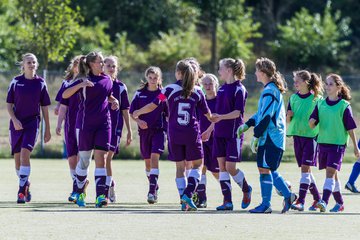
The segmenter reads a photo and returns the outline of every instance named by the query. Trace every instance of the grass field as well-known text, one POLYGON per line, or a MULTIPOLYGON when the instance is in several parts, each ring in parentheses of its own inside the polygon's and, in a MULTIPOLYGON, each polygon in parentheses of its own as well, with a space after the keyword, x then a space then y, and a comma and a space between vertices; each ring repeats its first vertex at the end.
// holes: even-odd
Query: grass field
MULTIPOLYGON (((273 215, 253 215, 240 208, 241 196, 239 187, 233 184, 233 199, 235 207, 235 211, 226 213, 214 211, 215 207, 221 202, 222 197, 219 184, 208 174, 208 209, 202 209, 197 212, 181 212, 174 179, 175 167, 171 162, 165 161, 160 162, 160 175, 159 182, 160 188, 159 203, 154 205, 148 205, 146 201, 147 181, 144 171, 144 164, 140 161, 113 161, 114 175, 117 185, 116 189, 118 198, 118 202, 102 209, 94 209, 95 191, 93 176, 93 163, 89 174, 90 184, 88 190, 88 207, 79 209, 76 205, 65 202, 71 189, 71 184, 67 161, 63 160, 32 160, 31 175, 33 202, 23 205, 15 204, 18 182, 14 169, 14 164, 12 160, 0 160, 0 190, 1 194, 0 203, 0 239, 182 239, 330 239, 357 239, 360 220, 360 195, 351 194, 344 189, 345 211, 337 214, 325 213, 299 212, 291 211, 285 215, 279 214, 282 207, 282 199, 274 192, 272 201, 273 215)), ((253 200, 250 208, 256 206, 260 201, 259 176, 254 162, 246 162, 238 165, 244 170, 249 183, 253 186, 253 200)), ((294 192, 298 191, 299 170, 294 163, 285 163, 280 166, 280 171, 285 178, 291 182, 294 192)), ((344 164, 342 170, 340 178, 345 182, 353 164, 344 164)), ((322 189, 325 173, 315 170, 319 188, 322 189)), ((309 194, 306 200, 306 208, 313 202, 309 194)), ((334 199, 330 199, 329 208, 334 205, 334 199)))

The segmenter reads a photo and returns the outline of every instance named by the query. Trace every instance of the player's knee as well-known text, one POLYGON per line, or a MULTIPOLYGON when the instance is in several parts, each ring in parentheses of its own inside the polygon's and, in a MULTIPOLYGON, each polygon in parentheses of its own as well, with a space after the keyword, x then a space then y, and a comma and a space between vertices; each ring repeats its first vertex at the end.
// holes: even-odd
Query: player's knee
POLYGON ((80 151, 79 154, 79 165, 81 169, 87 169, 89 167, 91 160, 92 155, 92 151, 80 151))

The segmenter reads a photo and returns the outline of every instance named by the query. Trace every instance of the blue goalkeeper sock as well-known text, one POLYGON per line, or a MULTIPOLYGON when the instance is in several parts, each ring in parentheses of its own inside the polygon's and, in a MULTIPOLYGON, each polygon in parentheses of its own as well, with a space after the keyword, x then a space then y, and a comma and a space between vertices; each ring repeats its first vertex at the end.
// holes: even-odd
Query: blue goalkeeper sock
POLYGON ((291 192, 288 187, 283 178, 277 171, 272 171, 271 173, 273 178, 274 186, 282 193, 285 198, 287 198, 291 196, 291 192))
POLYGON ((354 184, 359 175, 360 171, 360 162, 355 162, 355 165, 354 163, 353 168, 348 181, 351 185, 355 185, 354 184))
POLYGON ((271 206, 271 200, 273 184, 273 179, 271 174, 260 174, 261 195, 262 197, 262 205, 269 206, 267 207, 271 206))

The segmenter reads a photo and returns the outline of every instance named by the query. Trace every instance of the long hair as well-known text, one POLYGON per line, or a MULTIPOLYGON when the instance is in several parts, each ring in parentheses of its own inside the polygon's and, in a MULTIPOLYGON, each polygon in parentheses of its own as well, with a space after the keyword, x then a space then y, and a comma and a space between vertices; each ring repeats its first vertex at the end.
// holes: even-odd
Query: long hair
POLYGON ((75 77, 74 74, 74 69, 79 67, 79 63, 81 58, 83 55, 79 55, 75 57, 70 61, 70 63, 65 72, 64 79, 66 80, 70 80, 74 78, 75 77))
POLYGON ((183 77, 182 82, 182 89, 181 96, 185 98, 186 99, 190 96, 195 86, 195 82, 196 80, 195 78, 196 74, 196 70, 191 64, 189 61, 181 60, 177 63, 176 67, 176 71, 180 72, 181 73, 183 77))
POLYGON ((121 71, 121 69, 119 65, 118 64, 118 57, 114 56, 115 55, 111 55, 106 57, 105 57, 104 61, 105 65, 109 60, 112 60, 115 64, 116 65, 115 72, 110 76, 112 80, 115 80, 117 77, 119 71, 121 71))
POLYGON ((90 63, 91 62, 95 62, 98 57, 103 57, 101 53, 102 52, 91 52, 84 56, 80 57, 79 68, 79 72, 78 77, 80 78, 84 77, 88 77, 89 74, 91 70, 90 63))
POLYGON ((352 99, 350 91, 351 91, 350 87, 344 82, 340 75, 332 73, 328 75, 327 75, 326 79, 331 78, 334 80, 335 84, 341 88, 338 94, 338 98, 339 97, 346 100, 350 100, 352 99))
POLYGON ((313 91, 314 95, 314 99, 315 98, 319 95, 322 95, 323 93, 323 83, 320 75, 317 74, 312 72, 312 73, 306 70, 301 70, 293 72, 293 76, 299 78, 306 83, 309 91, 313 91))
MULTIPOLYGON (((163 88, 162 83, 162 72, 160 68, 155 66, 151 66, 147 68, 144 75, 146 80, 150 73, 151 74, 155 74, 158 78, 159 80, 157 86, 160 90, 161 89, 163 88)), ((141 90, 148 87, 148 82, 146 81, 141 81, 141 84, 139 90, 141 90)))
POLYGON ((35 58, 36 62, 36 70, 38 69, 39 65, 37 57, 36 58, 35 54, 31 53, 26 53, 24 54, 23 54, 21 58, 22 60, 16 63, 16 64, 20 66, 20 73, 23 74, 24 74, 24 66, 25 60, 27 57, 31 57, 35 58))
POLYGON ((287 85, 285 80, 281 73, 278 71, 277 71, 275 63, 271 60, 267 58, 262 58, 264 57, 257 59, 255 65, 258 70, 266 74, 266 75, 270 80, 270 81, 274 82, 277 87, 281 93, 285 93, 287 90, 287 85))
POLYGON ((233 73, 233 76, 235 76, 235 79, 241 81, 245 79, 246 70, 245 67, 244 61, 240 59, 226 58, 225 58, 220 60, 220 64, 224 64, 225 67, 228 68, 232 69, 233 73))
POLYGON ((200 85, 200 81, 203 76, 205 73, 201 68, 200 64, 197 59, 193 57, 189 57, 189 58, 182 59, 185 61, 188 61, 195 69, 198 74, 198 79, 196 79, 195 85, 201 86, 200 85))

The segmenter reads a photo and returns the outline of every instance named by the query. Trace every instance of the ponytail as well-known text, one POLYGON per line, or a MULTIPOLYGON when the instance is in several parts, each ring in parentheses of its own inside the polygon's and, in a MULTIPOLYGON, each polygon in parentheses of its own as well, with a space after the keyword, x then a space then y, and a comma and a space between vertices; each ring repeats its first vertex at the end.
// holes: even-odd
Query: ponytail
POLYGON ((181 74, 183 78, 182 81, 182 88, 181 96, 185 98, 186 99, 190 96, 195 86, 195 82, 196 70, 191 64, 189 61, 182 60, 178 62, 176 66, 176 71, 179 71, 181 74))
POLYGON ((299 78, 307 84, 308 88, 309 91, 313 91, 314 95, 314 100, 318 95, 322 95, 323 93, 323 83, 320 75, 317 74, 313 72, 313 73, 308 72, 310 71, 304 70, 298 70, 300 71, 293 72, 294 77, 298 77, 299 78))
POLYGON ((280 72, 276 71, 270 78, 271 81, 273 81, 281 93, 285 93, 287 90, 287 84, 284 78, 280 72))
POLYGON ((229 58, 225 58, 220 60, 220 64, 224 64, 225 67, 228 68, 232 69, 233 75, 233 77, 234 75, 236 80, 240 80, 241 81, 245 79, 245 65, 243 61, 244 60, 238 59, 229 58))

